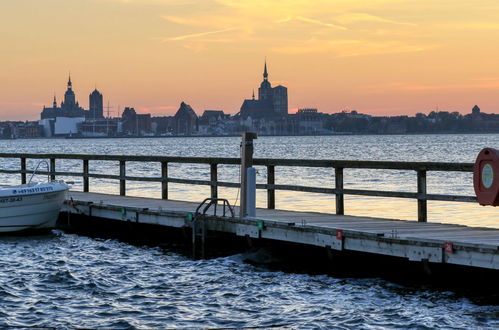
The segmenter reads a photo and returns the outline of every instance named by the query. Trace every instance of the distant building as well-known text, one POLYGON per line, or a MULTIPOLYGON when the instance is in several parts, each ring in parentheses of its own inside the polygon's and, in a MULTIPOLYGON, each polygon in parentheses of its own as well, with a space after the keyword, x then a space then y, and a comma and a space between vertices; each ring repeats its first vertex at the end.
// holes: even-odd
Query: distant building
POLYGON ((476 104, 472 109, 471 117, 474 122, 478 122, 483 120, 486 116, 482 116, 481 111, 481 110, 476 104))
POLYGON ((55 121, 54 129, 53 134, 55 136, 67 136, 78 135, 79 131, 79 125, 85 121, 85 117, 57 117, 55 121))
POLYGON ((89 112, 87 118, 94 119, 99 119, 104 118, 103 111, 103 96, 96 88, 89 96, 89 112))
POLYGON ((229 120, 230 116, 225 114, 220 110, 205 110, 203 114, 199 119, 199 123, 198 128, 200 134, 207 135, 222 135, 226 133, 226 122, 229 120))
POLYGON ((25 122, 16 122, 15 125, 15 137, 18 138, 39 138, 43 136, 43 127, 37 122, 27 121, 25 122))
POLYGON ((205 110, 200 118, 200 125, 202 121, 205 124, 213 124, 219 121, 223 121, 226 116, 222 110, 205 110))
POLYGON ((305 117, 313 117, 319 114, 318 109, 314 108, 302 108, 297 110, 297 115, 305 117))
POLYGON ((198 131, 198 118, 191 106, 183 102, 182 101, 179 109, 174 116, 173 121, 174 119, 174 133, 178 135, 191 135, 198 131))
POLYGON ((15 137, 14 127, 13 127, 12 123, 8 122, 0 122, 0 139, 14 139, 15 137))
POLYGON ((151 124, 151 114, 137 114, 134 108, 126 107, 122 114, 122 130, 125 135, 136 136, 150 135, 152 133, 151 124))
POLYGON ((94 137, 117 136, 122 130, 122 123, 120 118, 102 118, 104 119, 89 120, 82 122, 79 126, 79 130, 80 134, 84 137, 94 137))
POLYGON ((240 116, 243 121, 249 118, 254 119, 263 118, 268 117, 273 115, 273 107, 271 101, 265 100, 255 100, 254 98, 250 100, 248 99, 244 100, 240 110, 240 116))
POLYGON ((152 131, 155 135, 164 136, 173 135, 174 128, 174 123, 173 116, 161 116, 159 117, 152 117, 151 122, 152 120, 151 129, 152 127, 152 131))
POLYGON ((272 100, 273 104, 273 108, 275 113, 280 116, 284 116, 288 115, 288 101, 287 88, 283 86, 280 85, 273 88, 273 96, 272 100))
POLYGON ((275 119, 288 115, 288 103, 287 88, 280 85, 273 88, 272 87, 268 79, 268 74, 266 62, 265 62, 264 67, 263 80, 258 90, 258 100, 255 100, 254 93, 251 100, 244 100, 240 110, 240 115, 242 120, 246 120, 249 116, 253 119, 265 118, 266 119, 275 119))
POLYGON ((88 111, 86 111, 80 106, 76 99, 75 93, 72 89, 72 82, 70 76, 67 85, 67 89, 64 95, 64 100, 58 108, 57 103, 55 94, 54 97, 52 107, 44 107, 41 113, 41 119, 46 119, 60 117, 84 117, 88 116, 88 111))
POLYGON ((299 109, 296 114, 295 117, 297 121, 298 134, 317 134, 322 132, 323 128, 324 118, 323 114, 318 112, 317 108, 305 108, 303 109, 299 109))
POLYGON ((45 137, 53 137, 55 128, 55 118, 46 118, 38 121, 39 125, 43 126, 42 127, 42 135, 45 137))

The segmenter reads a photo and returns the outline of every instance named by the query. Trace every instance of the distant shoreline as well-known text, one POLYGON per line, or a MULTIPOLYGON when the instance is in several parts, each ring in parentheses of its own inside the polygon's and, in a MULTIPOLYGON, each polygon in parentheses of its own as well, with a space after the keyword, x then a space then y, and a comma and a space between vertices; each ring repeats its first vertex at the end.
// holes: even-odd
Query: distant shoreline
MULTIPOLYGON (((107 136, 85 137, 81 136, 75 137, 47 137, 25 138, 4 139, 0 139, 0 141, 19 140, 57 140, 100 139, 148 139, 171 138, 209 138, 232 137, 240 137, 240 134, 230 134, 228 135, 192 135, 188 136, 184 135, 160 136, 107 136)), ((400 134, 392 133, 394 134, 384 133, 377 134, 375 133, 354 133, 342 132, 344 133, 324 134, 317 134, 275 135, 266 135, 268 134, 257 135, 260 137, 292 137, 335 136, 407 136, 430 135, 488 135, 499 134, 499 132, 457 132, 435 133, 422 133, 400 134)))

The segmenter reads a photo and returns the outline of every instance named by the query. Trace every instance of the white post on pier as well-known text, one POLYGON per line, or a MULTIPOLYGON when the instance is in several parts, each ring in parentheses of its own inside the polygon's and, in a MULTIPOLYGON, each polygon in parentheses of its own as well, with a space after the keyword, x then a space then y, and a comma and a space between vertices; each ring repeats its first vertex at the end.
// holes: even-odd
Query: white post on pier
POLYGON ((246 204, 247 216, 250 217, 255 217, 256 215, 256 171, 254 167, 251 167, 247 168, 247 183, 246 204))
POLYGON ((242 134, 241 151, 241 165, 240 170, 241 182, 240 191, 241 195, 240 210, 240 217, 242 218, 248 216, 248 168, 252 167, 253 163, 253 140, 257 138, 256 133, 246 132, 242 134))

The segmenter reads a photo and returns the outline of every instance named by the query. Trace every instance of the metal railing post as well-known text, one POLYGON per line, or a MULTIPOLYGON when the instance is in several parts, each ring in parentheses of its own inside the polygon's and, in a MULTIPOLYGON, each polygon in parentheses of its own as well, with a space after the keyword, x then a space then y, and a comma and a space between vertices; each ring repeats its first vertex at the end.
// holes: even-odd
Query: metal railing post
POLYGON ((54 158, 50 158, 50 179, 51 181, 55 181, 56 177, 55 175, 56 169, 56 159, 54 158))
POLYGON ((27 180, 26 165, 26 158, 22 157, 21 160, 21 182, 22 184, 26 184, 27 180))
POLYGON ((161 164, 161 177, 163 181, 161 183, 162 195, 162 199, 168 199, 168 181, 166 181, 168 178, 168 162, 164 161, 162 161, 161 164))
POLYGON ((427 222, 427 195, 426 197, 427 192, 426 171, 427 170, 418 170, 417 173, 417 187, 418 199, 417 197, 418 205, 418 222, 427 222))
POLYGON ((339 215, 344 215, 344 197, 343 190, 344 186, 343 173, 343 168, 339 167, 335 167, 335 174, 336 204, 336 214, 339 215))
POLYGON ((217 180, 218 182, 217 176, 218 178, 217 169, 217 165, 216 163, 212 163, 211 165, 210 163, 210 168, 211 194, 211 198, 218 198, 218 191, 217 180))
MULTIPOLYGON (((275 189, 273 188, 268 188, 267 191, 267 208, 270 209, 275 209, 275 189)), ((274 185, 275 183, 275 166, 273 165, 268 165, 267 168, 267 184, 270 185, 274 185)))
POLYGON ((89 192, 89 161, 88 159, 84 159, 83 162, 83 191, 85 192, 89 192))
POLYGON ((125 196, 126 194, 126 178, 125 180, 126 174, 126 161, 122 160, 119 161, 120 173, 120 194, 121 196, 125 196))

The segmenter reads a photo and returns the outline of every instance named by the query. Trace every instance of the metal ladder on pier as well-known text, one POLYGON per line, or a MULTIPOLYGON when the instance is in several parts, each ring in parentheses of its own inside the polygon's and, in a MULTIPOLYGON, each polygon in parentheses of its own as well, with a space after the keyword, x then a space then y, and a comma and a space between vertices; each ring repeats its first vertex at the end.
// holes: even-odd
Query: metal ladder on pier
POLYGON ((197 208, 191 223, 192 237, 192 254, 193 258, 197 258, 199 248, 200 256, 203 260, 205 257, 205 248, 207 231, 206 222, 207 217, 216 217, 218 206, 222 203, 222 217, 227 217, 230 213, 230 217, 234 218, 234 210, 227 199, 215 198, 207 198, 199 204, 197 208), (213 209, 213 214, 209 214, 209 209, 213 209))

